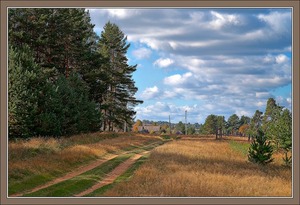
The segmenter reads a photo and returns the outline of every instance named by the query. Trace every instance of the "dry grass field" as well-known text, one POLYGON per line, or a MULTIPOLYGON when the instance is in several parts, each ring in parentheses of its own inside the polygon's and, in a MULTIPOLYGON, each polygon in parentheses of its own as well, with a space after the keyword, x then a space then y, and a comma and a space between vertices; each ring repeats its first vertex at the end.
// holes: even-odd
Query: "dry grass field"
POLYGON ((276 196, 280 197, 287 196, 291 196, 292 184, 292 176, 291 169, 282 166, 281 154, 274 154, 275 159, 273 163, 263 167, 247 161, 247 155, 243 152, 250 144, 242 137, 238 141, 226 140, 216 140, 212 138, 190 138, 171 142, 156 148, 152 151, 148 161, 143 164, 135 173, 131 179, 115 186, 101 196, 149 196, 164 197, 168 196, 179 197, 217 197, 232 196, 247 197, 260 196, 267 197, 276 196))
POLYGON ((282 166, 282 153, 276 153, 272 156, 276 159, 273 163, 263 166, 248 162, 247 155, 249 143, 245 137, 225 137, 221 140, 217 140, 212 136, 181 136, 181 139, 176 136, 161 136, 126 133, 117 134, 113 133, 93 133, 58 139, 33 138, 29 140, 22 140, 8 143, 8 160, 9 196, 18 193, 25 193, 73 171, 77 167, 84 167, 106 156, 116 155, 116 158, 106 162, 107 165, 100 166, 60 183, 33 193, 29 196, 72 196, 83 191, 98 182, 98 178, 102 178, 112 172, 115 167, 132 155, 147 151, 151 152, 144 156, 130 167, 112 183, 87 195, 92 197, 103 196, 120 196, 133 197, 137 196, 158 197, 252 197, 291 196, 292 173, 290 168, 282 166), (84 176, 93 176, 96 180, 85 181, 84 176))
POLYGON ((95 133, 91 134, 86 134, 78 135, 67 138, 56 139, 54 138, 32 138, 28 140, 21 140, 14 142, 9 142, 8 147, 8 185, 9 194, 11 194, 33 188, 73 170, 77 167, 81 166, 111 153, 118 154, 116 153, 127 151, 148 144, 155 142, 160 142, 163 140, 159 137, 142 135, 125 133, 121 134, 109 133, 95 133))

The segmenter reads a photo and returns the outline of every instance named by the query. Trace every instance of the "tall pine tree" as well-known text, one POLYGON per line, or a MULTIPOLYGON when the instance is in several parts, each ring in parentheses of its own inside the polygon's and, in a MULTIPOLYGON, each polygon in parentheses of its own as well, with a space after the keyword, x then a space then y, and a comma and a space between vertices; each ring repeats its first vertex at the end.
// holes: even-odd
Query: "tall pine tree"
POLYGON ((101 106, 103 113, 103 130, 111 131, 115 128, 119 128, 123 127, 124 123, 132 124, 132 120, 135 114, 133 107, 142 102, 134 97, 134 95, 137 91, 137 87, 135 87, 132 77, 132 73, 136 70, 136 65, 132 66, 128 65, 128 61, 126 54, 130 44, 127 44, 127 38, 117 25, 109 22, 104 26, 104 30, 101 34, 98 47, 99 51, 106 61, 102 66, 102 70, 106 73, 107 77, 106 86, 106 91, 102 94, 101 106))

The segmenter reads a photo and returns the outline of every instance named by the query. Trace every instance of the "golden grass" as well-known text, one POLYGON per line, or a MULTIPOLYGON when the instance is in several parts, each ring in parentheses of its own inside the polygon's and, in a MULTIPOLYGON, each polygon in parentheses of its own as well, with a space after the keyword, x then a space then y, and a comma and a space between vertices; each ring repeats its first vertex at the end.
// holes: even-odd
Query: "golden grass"
POLYGON ((154 141, 158 141, 162 138, 150 136, 125 133, 118 134, 114 133, 94 133, 90 134, 86 134, 78 135, 67 138, 56 139, 54 138, 32 138, 28 140, 20 140, 16 142, 9 142, 8 147, 8 170, 9 184, 20 180, 21 181, 25 178, 34 174, 43 174, 64 173, 70 171, 76 167, 95 159, 100 158, 109 153, 119 151, 130 146, 139 146, 154 141))
POLYGON ((197 197, 234 196, 246 197, 256 196, 291 196, 291 169, 282 166, 281 155, 273 155, 276 159, 274 163, 264 167, 248 162, 246 157, 231 149, 229 145, 229 140, 216 140, 207 138, 196 140, 181 140, 171 142, 157 148, 152 152, 148 161, 137 170, 131 180, 126 182, 121 183, 105 193, 104 196, 184 196, 197 197))

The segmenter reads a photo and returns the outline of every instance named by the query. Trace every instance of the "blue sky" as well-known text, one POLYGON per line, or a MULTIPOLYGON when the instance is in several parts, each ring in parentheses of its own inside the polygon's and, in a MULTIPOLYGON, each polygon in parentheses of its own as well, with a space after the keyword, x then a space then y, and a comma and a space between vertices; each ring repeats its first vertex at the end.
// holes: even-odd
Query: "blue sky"
POLYGON ((291 9, 221 9, 217 8, 205 9, 139 9, 135 8, 103 9, 89 9, 92 22, 95 26, 96 33, 100 34, 106 22, 110 21, 117 24, 127 37, 131 45, 127 55, 130 65, 139 65, 133 77, 139 90, 136 94, 137 99, 144 100, 144 103, 136 107, 136 119, 158 120, 167 121, 170 114, 172 122, 184 121, 184 111, 188 111, 188 122, 195 123, 204 123, 205 119, 209 114, 224 115, 227 120, 231 114, 244 115, 252 117, 256 109, 264 112, 266 104, 268 98, 272 97, 281 105, 291 109, 292 45, 292 14, 291 9))

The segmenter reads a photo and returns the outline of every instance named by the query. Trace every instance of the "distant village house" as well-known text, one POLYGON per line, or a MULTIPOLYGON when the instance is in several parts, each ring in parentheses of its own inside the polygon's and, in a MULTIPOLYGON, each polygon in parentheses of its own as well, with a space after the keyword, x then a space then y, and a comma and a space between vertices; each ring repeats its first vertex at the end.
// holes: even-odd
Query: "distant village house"
POLYGON ((150 133, 151 132, 159 132, 160 130, 160 126, 149 125, 146 125, 142 126, 138 126, 138 130, 139 132, 143 132, 146 131, 150 133))

